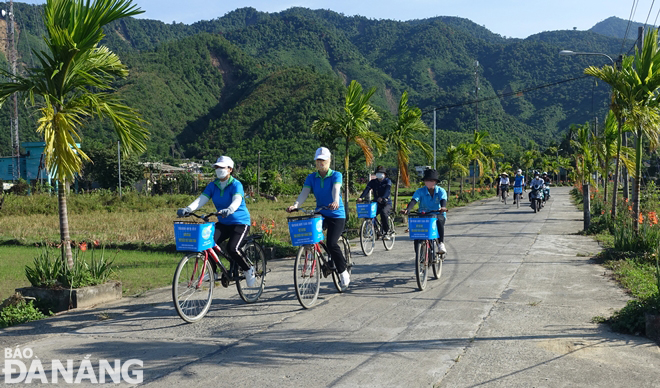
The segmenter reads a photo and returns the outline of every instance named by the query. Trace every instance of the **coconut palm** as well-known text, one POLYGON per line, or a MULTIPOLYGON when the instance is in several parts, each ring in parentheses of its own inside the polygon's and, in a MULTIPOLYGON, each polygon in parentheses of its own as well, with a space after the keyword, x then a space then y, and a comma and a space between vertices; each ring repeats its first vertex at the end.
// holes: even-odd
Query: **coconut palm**
POLYGON ((440 159, 440 163, 448 167, 448 176, 447 195, 449 199, 451 196, 451 189, 452 177, 453 173, 457 173, 463 176, 469 172, 468 168, 466 166, 468 161, 465 155, 460 148, 453 145, 450 145, 447 149, 445 155, 440 159))
POLYGON ((421 135, 428 135, 431 131, 421 119, 422 112, 418 107, 408 107, 408 95, 405 91, 401 97, 398 109, 398 117, 397 121, 392 127, 388 129, 384 137, 387 144, 391 146, 396 153, 398 170, 397 174, 394 204, 394 213, 396 210, 398 195, 398 190, 400 186, 400 179, 406 187, 409 183, 409 161, 413 146, 422 150, 429 161, 433 156, 431 147, 426 143, 415 138, 421 135))
POLYGON ((90 159, 76 144, 81 139, 80 130, 86 119, 105 117, 112 123, 121 142, 124 153, 143 152, 148 134, 136 111, 120 102, 116 96, 111 94, 113 81, 118 78, 125 78, 129 72, 116 54, 100 43, 104 36, 103 27, 114 20, 143 13, 129 0, 96 0, 92 3, 81 0, 47 0, 44 12, 44 23, 48 34, 44 38, 48 50, 34 53, 41 64, 40 68, 28 69, 25 76, 2 73, 15 82, 0 83, 0 104, 14 93, 21 93, 36 107, 39 115, 37 132, 43 136, 46 144, 44 154, 47 168, 59 183, 58 197, 59 203, 60 233, 63 253, 70 268, 73 264, 70 243, 66 197, 67 185, 82 168, 83 161, 90 159))
POLYGON ((380 121, 380 117, 369 102, 376 89, 373 88, 363 94, 363 87, 353 79, 347 89, 344 106, 341 113, 335 113, 327 117, 316 120, 312 123, 311 131, 316 134, 324 136, 330 135, 334 138, 341 138, 345 143, 344 167, 345 171, 344 183, 345 191, 344 198, 345 208, 348 212, 349 190, 349 169, 350 165, 349 148, 352 142, 361 148, 366 160, 366 165, 371 165, 374 158, 373 152, 374 148, 380 152, 384 151, 385 143, 383 138, 371 129, 372 121, 380 121))
MULTIPOLYGON (((635 220, 639 217, 639 205, 643 141, 646 136, 652 150, 658 145, 660 117, 657 111, 658 101, 657 91, 660 86, 660 52, 658 48, 658 31, 654 29, 645 37, 641 51, 637 49, 634 56, 628 56, 623 58, 620 71, 611 66, 606 66, 599 68, 592 66, 586 69, 584 73, 601 79, 612 87, 616 103, 615 112, 620 109, 621 115, 635 128, 636 143, 635 166, 633 200, 633 207, 635 220)), ((635 222, 635 231, 640 226, 635 222)))
POLYGON ((476 192, 477 170, 478 166, 478 174, 480 179, 484 172, 484 164, 490 165, 490 162, 486 156, 485 151, 488 145, 485 140, 490 134, 486 131, 474 132, 472 143, 468 145, 473 149, 470 153, 470 161, 473 165, 473 175, 472 190, 473 196, 476 192))

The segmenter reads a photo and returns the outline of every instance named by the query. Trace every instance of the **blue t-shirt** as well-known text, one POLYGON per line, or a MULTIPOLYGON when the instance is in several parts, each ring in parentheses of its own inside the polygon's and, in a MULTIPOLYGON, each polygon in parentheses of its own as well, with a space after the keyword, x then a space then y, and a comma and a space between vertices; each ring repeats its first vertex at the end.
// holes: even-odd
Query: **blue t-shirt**
MULTIPOLYGON (((309 187, 316 199, 316 207, 328 206, 333 202, 332 193, 332 187, 336 184, 343 184, 343 178, 340 172, 329 169, 325 177, 323 179, 318 172, 313 173, 308 175, 304 183, 304 187, 309 187)), ((331 218, 346 218, 344 206, 340 190, 339 208, 335 210, 322 210, 321 213, 324 217, 331 218)))
MULTIPOLYGON (((418 203, 420 212, 425 212, 433 210, 439 210, 441 207, 441 200, 447 200, 447 194, 445 190, 441 187, 436 185, 432 197, 428 190, 425 186, 416 190, 412 197, 412 199, 418 203)), ((446 211, 441 214, 446 218, 446 211)))
POLYGON ((524 175, 516 175, 514 181, 514 187, 520 187, 524 186, 525 180, 525 179, 524 175))
POLYGON ((230 205, 233 199, 234 195, 239 195, 243 198, 239 207, 234 213, 224 218, 222 217, 218 217, 218 222, 225 225, 250 225, 250 215, 246 206, 243 186, 241 182, 231 176, 223 191, 220 186, 220 181, 217 179, 207 185, 207 186, 202 194, 212 200, 213 203, 218 211, 225 209, 230 205))

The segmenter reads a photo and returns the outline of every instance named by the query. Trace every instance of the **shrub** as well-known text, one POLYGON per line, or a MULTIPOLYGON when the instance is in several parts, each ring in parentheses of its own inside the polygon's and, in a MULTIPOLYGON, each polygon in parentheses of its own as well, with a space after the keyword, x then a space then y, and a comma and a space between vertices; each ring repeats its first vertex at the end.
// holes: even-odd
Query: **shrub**
POLYGON ((44 314, 34 306, 33 301, 27 301, 18 293, 5 300, 0 308, 0 328, 2 328, 14 325, 46 318, 47 316, 44 314))
POLYGON ((100 255, 95 254, 95 250, 92 246, 91 261, 89 265, 83 256, 86 249, 86 243, 83 248, 75 249, 73 260, 74 264, 72 268, 68 268, 66 259, 61 256, 61 251, 56 258, 51 250, 43 249, 42 253, 34 259, 33 263, 34 267, 26 266, 25 271, 26 275, 32 286, 50 288, 56 287, 71 288, 78 288, 105 283, 113 272, 112 267, 113 260, 107 260, 105 257, 105 249, 103 249, 100 255))

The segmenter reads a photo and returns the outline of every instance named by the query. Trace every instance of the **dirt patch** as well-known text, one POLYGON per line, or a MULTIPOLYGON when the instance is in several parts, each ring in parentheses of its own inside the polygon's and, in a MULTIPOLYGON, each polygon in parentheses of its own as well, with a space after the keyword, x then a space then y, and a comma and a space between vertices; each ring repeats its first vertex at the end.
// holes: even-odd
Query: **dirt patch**
POLYGON ((435 75, 432 69, 429 66, 428 71, 429 76, 436 87, 438 87, 438 85, 435 78, 435 75))
POLYGON ((337 71, 337 72, 342 79, 344 85, 347 86, 347 78, 346 74, 345 74, 342 72, 338 70, 337 71))
POLYGON ((385 88, 385 93, 386 101, 388 105, 388 107, 391 113, 396 114, 397 112, 398 107, 398 103, 394 97, 390 88, 385 88))

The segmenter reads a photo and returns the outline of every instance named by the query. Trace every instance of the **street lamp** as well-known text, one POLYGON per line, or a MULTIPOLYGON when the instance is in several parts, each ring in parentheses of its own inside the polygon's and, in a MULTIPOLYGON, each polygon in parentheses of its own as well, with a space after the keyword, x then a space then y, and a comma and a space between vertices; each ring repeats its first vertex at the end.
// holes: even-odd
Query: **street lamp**
POLYGON ((559 52, 560 57, 561 56, 565 56, 584 55, 588 55, 603 56, 608 58, 611 62, 613 66, 615 65, 615 61, 608 55, 603 53, 585 52, 576 52, 569 50, 563 50, 559 52))

